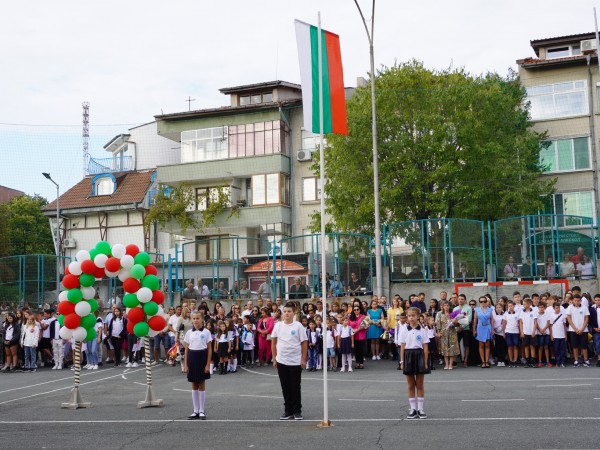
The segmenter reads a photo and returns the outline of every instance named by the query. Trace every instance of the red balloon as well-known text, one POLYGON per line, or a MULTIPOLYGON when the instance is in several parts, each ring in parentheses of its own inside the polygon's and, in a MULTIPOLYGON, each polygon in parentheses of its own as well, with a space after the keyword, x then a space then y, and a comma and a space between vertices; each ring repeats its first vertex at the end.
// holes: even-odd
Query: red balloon
POLYGON ((140 289, 141 285, 140 281, 133 278, 127 278, 123 284, 123 289, 128 293, 135 293, 140 289))
POLYGON ((78 288, 80 285, 79 281, 79 277, 71 274, 64 276, 62 283, 63 285, 66 289, 71 289, 78 288))
POLYGON ((120 269, 120 261, 119 259, 114 257, 109 257, 105 264, 105 269, 110 272, 118 272, 120 269))
POLYGON ((69 265, 65 266, 64 270, 64 274, 66 275, 69 275, 70 273, 68 266, 69 265))
POLYGON ((94 277, 100 279, 104 278, 104 269, 102 268, 96 267, 93 273, 94 277))
POLYGON ((135 257, 140 251, 139 247, 137 245, 133 244, 130 244, 126 246, 126 254, 135 257))
POLYGON ((67 316, 75 313, 75 304, 74 304, 69 301, 61 301, 58 305, 57 309, 58 313, 63 314, 61 315, 67 316))
POLYGON ((129 323, 137 324, 139 322, 143 321, 145 317, 145 313, 143 309, 139 307, 134 307, 136 308, 131 308, 127 314, 127 318, 129 323))
POLYGON ((154 290, 152 296, 152 301, 153 301, 159 305, 163 303, 165 298, 164 292, 160 290, 154 290))
POLYGON ((157 315, 152 317, 148 320, 148 324, 150 328, 154 331, 162 331, 166 325, 166 321, 163 316, 161 316, 157 315))
POLYGON ((96 268, 95 263, 91 260, 85 260, 81 262, 81 267, 82 273, 89 274, 93 274, 96 268))
POLYGON ((80 326, 81 321, 81 317, 74 313, 72 313, 64 317, 64 326, 71 330, 75 329, 80 326))
POLYGON ((130 334, 134 334, 134 329, 135 323, 131 322, 133 321, 128 321, 127 324, 127 332, 130 334))
POLYGON ((158 272, 156 267, 150 264, 145 267, 146 271, 145 275, 158 275, 158 272))

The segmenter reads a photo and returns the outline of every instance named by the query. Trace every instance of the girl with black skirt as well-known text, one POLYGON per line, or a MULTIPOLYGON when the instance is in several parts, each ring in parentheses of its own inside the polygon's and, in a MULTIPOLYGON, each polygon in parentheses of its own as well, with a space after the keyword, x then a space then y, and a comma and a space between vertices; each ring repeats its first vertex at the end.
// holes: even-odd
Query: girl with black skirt
POLYGON ((427 329, 419 325, 419 317, 421 313, 418 308, 412 307, 407 310, 408 323, 406 327, 402 327, 398 341, 401 345, 400 356, 400 362, 403 372, 406 377, 408 386, 408 393, 410 409, 406 419, 426 419, 427 416, 424 411, 424 375, 429 372, 427 365, 428 357, 428 347, 429 339, 427 329))
POLYGON ((188 381, 192 383, 192 398, 194 411, 188 418, 189 420, 206 419, 205 408, 205 400, 206 396, 205 387, 205 380, 210 379, 210 363, 212 359, 212 349, 210 344, 212 339, 210 331, 204 327, 204 320, 203 316, 199 311, 192 314, 192 321, 193 327, 186 332, 184 339, 185 348, 183 370, 187 375, 188 381))
POLYGON ((231 350, 231 343, 229 338, 229 334, 225 322, 221 322, 215 336, 215 351, 219 358, 219 374, 223 375, 227 374, 227 364, 231 350))

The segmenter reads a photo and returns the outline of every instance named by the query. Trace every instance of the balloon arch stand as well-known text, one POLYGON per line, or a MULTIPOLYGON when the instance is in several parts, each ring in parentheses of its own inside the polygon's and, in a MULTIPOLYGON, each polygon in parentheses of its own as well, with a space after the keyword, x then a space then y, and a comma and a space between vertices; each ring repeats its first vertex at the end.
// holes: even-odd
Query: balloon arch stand
POLYGON ((74 385, 68 402, 62 404, 63 408, 74 409, 91 407, 92 403, 83 400, 80 390, 81 354, 82 342, 91 341, 97 338, 95 313, 99 305, 94 298, 96 293, 94 286, 95 282, 105 277, 113 278, 117 277, 121 280, 125 293, 123 300, 127 315, 127 331, 142 339, 144 344, 146 379, 146 390, 145 399, 138 402, 137 408, 164 406, 163 400, 155 397, 152 385, 152 371, 149 339, 158 334, 166 325, 166 315, 162 306, 165 296, 159 285, 156 267, 150 264, 150 256, 135 245, 110 244, 101 240, 91 251, 81 250, 76 255, 76 259, 66 267, 62 285, 65 289, 60 292, 58 308, 61 339, 74 341, 74 385))

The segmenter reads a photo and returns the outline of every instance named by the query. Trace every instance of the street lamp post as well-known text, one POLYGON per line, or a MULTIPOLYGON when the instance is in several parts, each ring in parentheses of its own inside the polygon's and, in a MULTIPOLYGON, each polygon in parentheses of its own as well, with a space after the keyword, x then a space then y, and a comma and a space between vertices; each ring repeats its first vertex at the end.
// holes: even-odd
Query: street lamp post
POLYGON ((376 116, 376 93, 375 84, 376 78, 374 60, 374 27, 375 5, 375 0, 372 0, 371 22, 370 31, 359 4, 357 0, 354 0, 364 25, 369 42, 370 54, 371 87, 372 103, 372 137, 373 159, 374 185, 374 213, 375 225, 374 223, 376 275, 377 285, 376 295, 379 297, 383 294, 383 281, 382 262, 381 258, 382 252, 382 247, 380 225, 379 185, 378 160, 378 140, 376 116))
POLYGON ((56 187, 56 229, 55 240, 56 262, 56 287, 57 297, 60 292, 60 249, 59 226, 59 215, 60 211, 59 206, 59 184, 54 181, 51 177, 49 173, 43 173, 43 176, 52 182, 56 187))

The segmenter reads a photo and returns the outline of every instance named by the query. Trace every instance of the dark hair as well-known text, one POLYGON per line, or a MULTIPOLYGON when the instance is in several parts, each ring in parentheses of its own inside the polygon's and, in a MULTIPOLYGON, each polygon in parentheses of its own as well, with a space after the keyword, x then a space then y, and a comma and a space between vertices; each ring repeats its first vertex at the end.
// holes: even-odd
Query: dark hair
POLYGON ((288 301, 284 306, 284 308, 291 308, 294 312, 296 307, 296 306, 294 302, 288 301))
POLYGON ((357 316, 354 311, 354 308, 357 307, 359 308, 359 314, 364 315, 365 313, 362 305, 360 301, 358 301, 358 306, 353 304, 351 313, 350 314, 350 320, 355 321, 357 318, 357 316))

